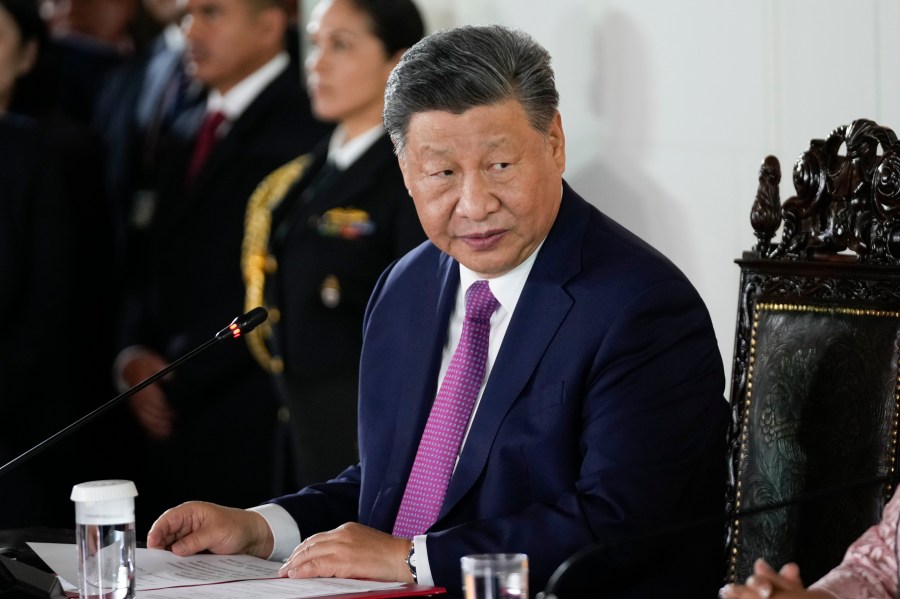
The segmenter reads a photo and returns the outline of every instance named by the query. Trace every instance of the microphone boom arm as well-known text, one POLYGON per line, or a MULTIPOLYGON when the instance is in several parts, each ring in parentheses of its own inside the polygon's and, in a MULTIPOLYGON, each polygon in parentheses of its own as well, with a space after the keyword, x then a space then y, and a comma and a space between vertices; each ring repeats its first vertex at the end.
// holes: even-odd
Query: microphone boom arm
POLYGON ((0 477, 10 470, 31 457, 49 447, 109 410, 123 400, 137 393, 158 380, 188 360, 217 343, 226 339, 235 339, 252 330, 266 319, 268 315, 265 309, 260 306, 234 319, 230 325, 220 331, 211 339, 172 362, 159 371, 94 410, 0 467, 0 477))

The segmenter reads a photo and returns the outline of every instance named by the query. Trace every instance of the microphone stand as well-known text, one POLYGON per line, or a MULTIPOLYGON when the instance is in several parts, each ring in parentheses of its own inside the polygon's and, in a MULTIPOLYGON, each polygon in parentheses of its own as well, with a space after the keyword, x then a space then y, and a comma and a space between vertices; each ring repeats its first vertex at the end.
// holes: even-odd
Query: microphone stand
MULTIPOLYGON (((215 344, 228 339, 236 339, 249 332, 267 319, 268 313, 263 307, 257 307, 242 315, 237 317, 226 327, 220 331, 211 339, 166 366, 158 372, 127 390, 0 467, 0 477, 34 455, 44 450, 109 410, 125 399, 135 394, 161 378, 188 360, 215 344)), ((67 599, 56 576, 41 569, 0 554, 0 596, 4 599, 67 599)))

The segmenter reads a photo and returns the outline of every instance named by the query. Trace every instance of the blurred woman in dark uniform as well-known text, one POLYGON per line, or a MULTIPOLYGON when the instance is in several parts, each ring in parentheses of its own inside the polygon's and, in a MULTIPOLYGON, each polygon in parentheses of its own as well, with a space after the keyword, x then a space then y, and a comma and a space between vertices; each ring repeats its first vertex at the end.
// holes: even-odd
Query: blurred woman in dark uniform
POLYGON ((403 52, 424 35, 422 16, 410 0, 323 0, 314 9, 308 26, 311 48, 306 62, 308 87, 315 117, 338 124, 333 134, 311 152, 280 168, 263 181, 248 204, 243 259, 248 308, 265 304, 271 318, 247 338, 254 355, 274 376, 284 398, 283 419, 288 422, 292 443, 285 467, 298 487, 332 477, 358 459, 356 417, 359 355, 361 351, 363 314, 371 291, 384 268, 425 239, 389 139, 382 126, 383 96, 387 78, 403 52))

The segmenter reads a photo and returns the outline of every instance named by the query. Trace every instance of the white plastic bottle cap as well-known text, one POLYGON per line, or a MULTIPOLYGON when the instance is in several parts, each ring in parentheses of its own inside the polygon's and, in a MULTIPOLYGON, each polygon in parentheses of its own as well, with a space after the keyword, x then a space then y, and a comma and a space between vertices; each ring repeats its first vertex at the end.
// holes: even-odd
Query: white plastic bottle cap
POLYGON ((134 522, 134 497, 138 494, 134 482, 126 480, 102 480, 76 484, 72 489, 71 500, 75 502, 76 524, 86 524, 109 525, 134 522))

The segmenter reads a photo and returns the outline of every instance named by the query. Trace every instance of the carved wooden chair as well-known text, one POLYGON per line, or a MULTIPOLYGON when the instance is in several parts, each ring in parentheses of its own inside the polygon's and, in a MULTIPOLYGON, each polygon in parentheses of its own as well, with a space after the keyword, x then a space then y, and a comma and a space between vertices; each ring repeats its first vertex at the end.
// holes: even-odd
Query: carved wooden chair
POLYGON ((768 156, 760 167, 758 192, 750 216, 759 243, 736 262, 741 269, 731 393, 733 420, 730 435, 727 549, 727 581, 743 581, 751 572, 754 559, 763 557, 777 568, 790 560, 799 563, 804 580, 812 583, 840 562, 850 543, 880 518, 882 508, 893 492, 898 430, 900 335, 900 145, 893 131, 866 119, 835 129, 825 140, 815 139, 795 163, 792 178, 797 195, 779 203, 780 166, 776 157, 768 156), (772 242, 781 226, 781 241, 772 242))

